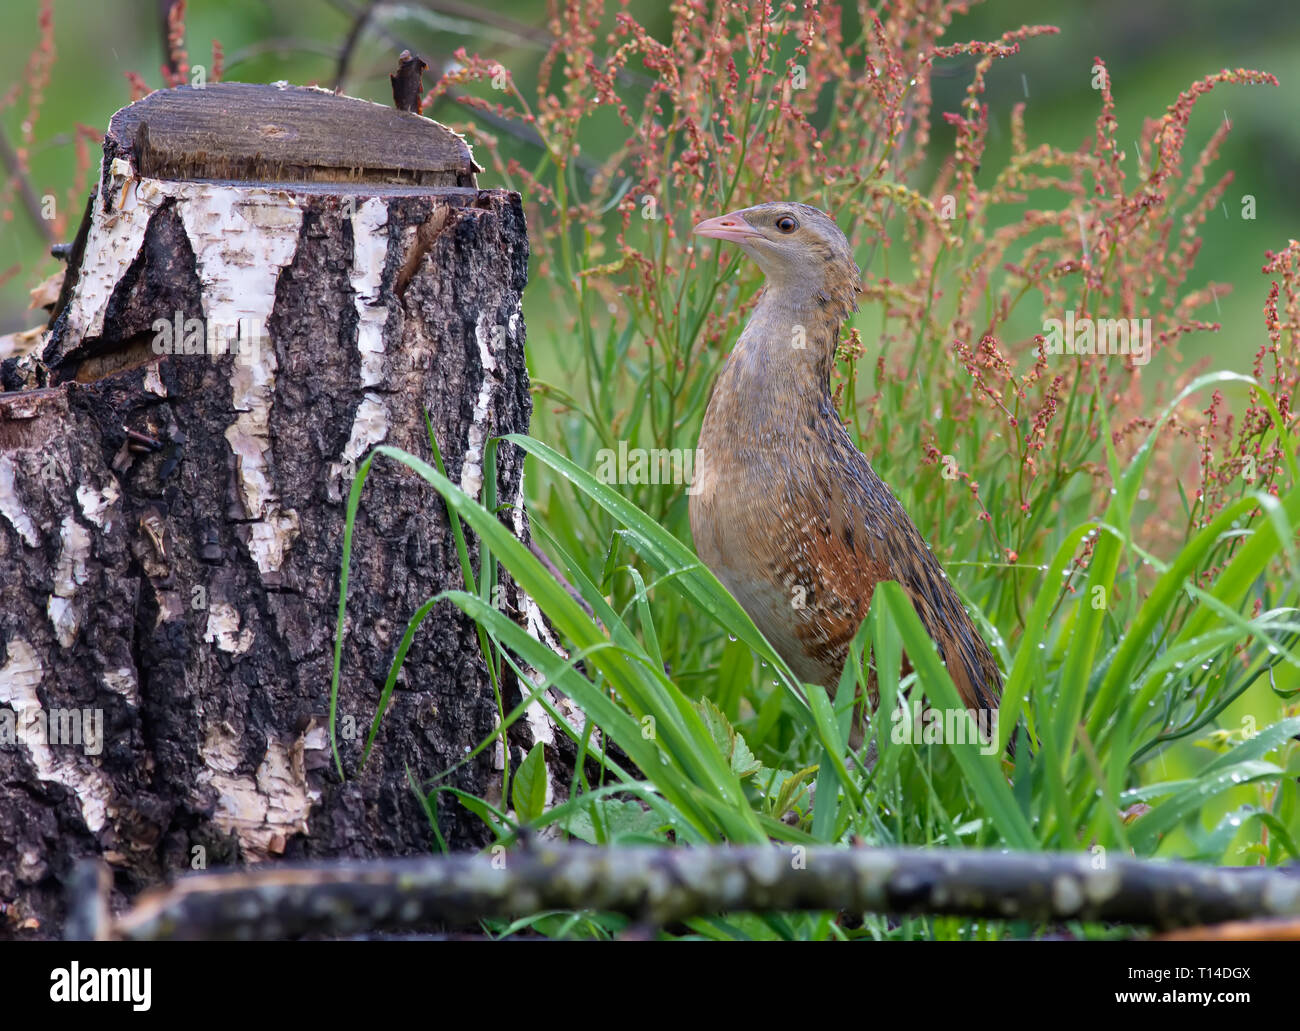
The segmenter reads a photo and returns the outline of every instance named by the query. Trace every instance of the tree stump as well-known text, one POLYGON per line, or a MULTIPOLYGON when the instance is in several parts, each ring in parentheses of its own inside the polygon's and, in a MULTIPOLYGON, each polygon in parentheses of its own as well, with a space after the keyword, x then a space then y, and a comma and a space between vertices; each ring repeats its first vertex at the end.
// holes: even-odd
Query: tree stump
MULTIPOLYGON (((105 139, 102 167, 40 355, 4 363, 0 396, 0 903, 0 934, 58 935, 64 880, 79 857, 102 856, 113 866, 119 901, 174 871, 278 857, 401 855, 428 851, 432 829, 406 772, 427 777, 452 766, 493 731, 498 715, 473 625, 450 605, 437 608, 417 634, 369 762, 358 770, 362 744, 407 618, 430 596, 463 583, 442 498, 402 466, 379 460, 367 482, 355 534, 339 704, 345 782, 333 771, 327 724, 345 504, 357 461, 380 441, 428 457, 424 410, 429 410, 451 478, 479 495, 489 437, 528 428, 530 410, 520 298, 527 272, 527 236, 518 194, 476 188, 474 162, 463 139, 429 119, 316 89, 228 84, 159 91, 115 114, 105 139)), ((521 453, 504 447, 497 468, 503 518, 525 540, 521 453)), ((455 802, 441 801, 437 819, 451 847, 481 847, 487 830, 455 802)), ((490 748, 448 779, 452 786, 490 797, 504 757, 490 748)), ((530 604, 507 583, 507 603, 523 611, 530 604)))

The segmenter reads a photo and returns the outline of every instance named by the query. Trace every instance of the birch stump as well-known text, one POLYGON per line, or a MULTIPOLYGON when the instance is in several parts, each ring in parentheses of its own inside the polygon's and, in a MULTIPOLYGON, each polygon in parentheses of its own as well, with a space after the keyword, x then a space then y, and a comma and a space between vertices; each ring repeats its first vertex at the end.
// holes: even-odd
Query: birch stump
MULTIPOLYGON (((356 463, 380 441, 429 457, 423 412, 429 410, 452 479, 479 495, 489 437, 528 428, 530 412, 520 300, 526 277, 527 237, 518 195, 476 188, 474 163, 463 139, 427 118, 314 89, 226 84, 159 91, 115 114, 105 139, 101 175, 73 249, 61 295, 40 354, 4 363, 0 419, 0 933, 59 934, 63 882, 78 857, 102 855, 114 869, 117 903, 172 871, 276 857, 396 855, 428 851, 432 829, 405 771, 428 777, 457 763, 496 726, 496 707, 472 624, 450 606, 437 608, 417 635, 370 761, 359 770, 361 747, 405 621, 426 598, 463 583, 442 499, 406 469, 380 459, 367 482, 355 539, 338 715, 346 781, 333 771, 326 725, 345 506, 356 463)), ((521 453, 503 448, 497 471, 503 518, 524 539, 521 453)), ((481 846, 484 826, 443 793, 437 808, 442 833, 453 847, 481 846)), ((445 783, 490 798, 504 757, 488 749, 445 783)), ((511 753, 532 743, 523 723, 511 753)), ((506 603, 529 607, 508 583, 506 603)))

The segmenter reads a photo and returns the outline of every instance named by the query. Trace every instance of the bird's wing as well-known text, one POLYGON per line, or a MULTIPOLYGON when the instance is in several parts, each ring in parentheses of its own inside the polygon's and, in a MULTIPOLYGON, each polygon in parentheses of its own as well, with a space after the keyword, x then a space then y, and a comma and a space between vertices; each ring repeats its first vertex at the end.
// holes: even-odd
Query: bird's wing
POLYGON ((936 644, 963 702, 972 709, 997 709, 1001 692, 1001 676, 991 652, 941 568, 909 519, 909 528, 922 550, 921 555, 910 549, 897 550, 893 578, 897 579, 911 599, 919 617, 936 644))
POLYGON ((1001 695, 1001 675, 991 653, 939 563, 906 511, 875 473, 864 456, 849 444, 852 455, 841 453, 837 468, 851 470, 851 475, 828 478, 823 496, 829 500, 821 566, 838 571, 833 582, 844 584, 849 596, 864 599, 855 612, 847 612, 835 629, 844 649, 864 617, 877 581, 896 580, 911 599, 920 619, 937 646, 964 704, 975 709, 996 709, 1001 695))

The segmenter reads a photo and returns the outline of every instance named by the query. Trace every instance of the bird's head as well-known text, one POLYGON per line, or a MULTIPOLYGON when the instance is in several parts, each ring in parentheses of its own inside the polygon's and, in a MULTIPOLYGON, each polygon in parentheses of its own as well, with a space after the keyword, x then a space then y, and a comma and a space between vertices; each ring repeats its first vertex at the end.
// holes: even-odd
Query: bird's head
POLYGON ((857 308, 856 295, 860 287, 860 272, 847 239, 830 216, 811 206, 793 202, 769 202, 702 221, 694 227, 695 234, 737 243, 761 268, 770 284, 778 288, 789 287, 814 291, 853 310, 857 308))

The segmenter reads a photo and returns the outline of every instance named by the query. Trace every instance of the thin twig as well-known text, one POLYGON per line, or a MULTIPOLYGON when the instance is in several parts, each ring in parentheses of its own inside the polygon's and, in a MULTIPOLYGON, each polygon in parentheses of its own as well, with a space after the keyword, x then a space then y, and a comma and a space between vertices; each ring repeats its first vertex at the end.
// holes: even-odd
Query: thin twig
POLYGON ((576 588, 568 581, 546 553, 535 542, 530 540, 529 545, 531 551, 572 598, 601 629, 605 630, 604 626, 595 616, 592 608, 576 588))
POLYGON ((51 223, 42 216, 41 204, 32 187, 30 181, 4 131, 0 125, 0 161, 4 166, 6 171, 16 182, 24 207, 32 221, 49 246, 55 242, 51 223))
POLYGON ((336 93, 341 91, 356 47, 377 5, 378 0, 369 0, 354 17, 343 45, 339 52, 333 86, 336 93))

